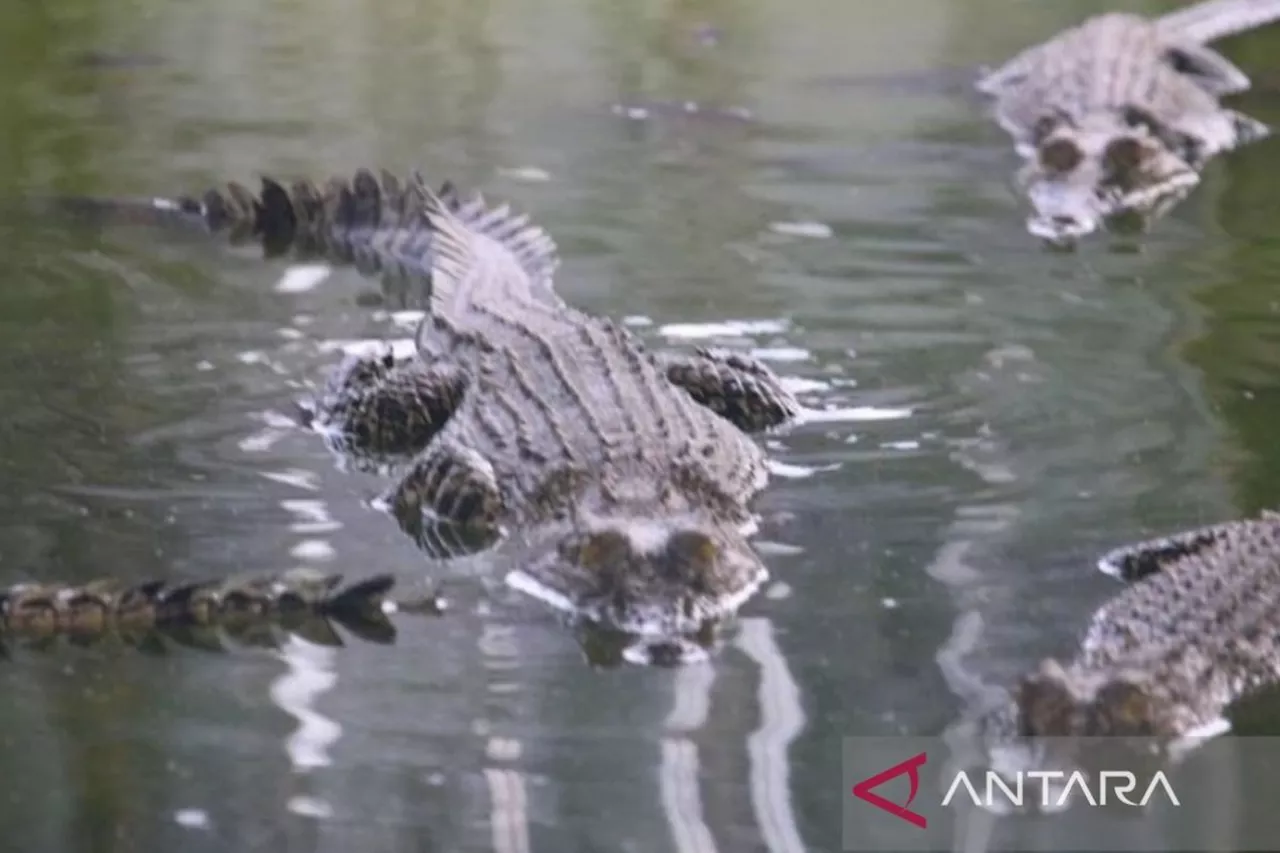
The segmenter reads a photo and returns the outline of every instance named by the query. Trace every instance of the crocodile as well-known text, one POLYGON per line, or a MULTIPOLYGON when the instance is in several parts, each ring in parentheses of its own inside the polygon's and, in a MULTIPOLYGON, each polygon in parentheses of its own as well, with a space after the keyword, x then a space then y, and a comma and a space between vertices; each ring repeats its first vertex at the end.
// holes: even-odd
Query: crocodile
MULTIPOLYGON (((415 332, 416 355, 400 359, 384 353, 349 355, 333 370, 323 391, 305 404, 306 420, 338 455, 381 470, 403 469, 381 502, 431 555, 446 559, 489 549, 510 541, 515 561, 506 582, 575 617, 634 636, 687 637, 735 612, 769 576, 747 540, 756 521, 747 504, 768 482, 766 455, 749 434, 778 426, 798 414, 800 405, 766 366, 745 355, 707 348, 688 355, 653 353, 615 320, 585 314, 566 303, 552 287, 559 252, 549 234, 505 206, 489 206, 479 194, 466 198, 448 183, 434 192, 417 176, 387 192, 391 179, 363 171, 327 195, 335 201, 306 208, 297 199, 310 197, 267 182, 252 206, 259 233, 284 220, 300 233, 322 233, 371 267, 404 269, 430 281, 430 309, 415 332), (442 550, 440 531, 450 531, 455 548, 442 550), (397 209, 390 226, 381 217, 389 206, 397 209)), ((206 218, 219 206, 205 201, 200 214, 206 218)))
POLYGON ((1221 97, 1248 90, 1251 80, 1224 56, 1208 47, 1209 43, 1280 19, 1280 0, 1211 0, 1152 19, 1120 12, 1095 16, 1041 44, 1026 50, 979 78, 977 90, 992 98, 995 120, 1011 137, 1025 162, 1016 179, 1032 210, 1027 220, 1027 231, 1051 244, 1069 246, 1099 228, 1119 222, 1146 224, 1169 210, 1199 183, 1201 170, 1215 156, 1270 136, 1268 125, 1220 104, 1221 97))
POLYGON ((376 575, 344 585, 342 576, 298 568, 281 572, 252 574, 215 580, 126 582, 114 577, 84 583, 22 582, 0 589, 0 655, 7 655, 11 644, 43 649, 63 638, 77 645, 92 645, 114 640, 147 650, 163 650, 163 638, 185 645, 210 649, 222 647, 224 635, 244 644, 275 646, 282 632, 325 645, 343 645, 334 625, 369 643, 390 644, 397 634, 386 614, 398 611, 441 612, 444 602, 433 596, 395 602, 389 595, 395 579, 388 575, 376 575))
POLYGON ((1095 612, 1075 653, 1069 659, 1045 658, 984 711, 978 722, 989 747, 1008 748, 1025 739, 1139 738, 1173 754, 1230 729, 1225 713, 1237 703, 1280 686, 1280 642, 1273 629, 1280 615, 1280 513, 1265 510, 1258 517, 1203 526, 1117 548, 1099 558, 1098 569, 1127 583, 1123 589, 1095 612))
POLYGON ((1169 740, 1222 725, 1224 710, 1237 701, 1280 682, 1280 642, 1272 631, 1280 611, 1280 514, 1266 510, 1258 517, 1202 527, 1112 550, 1099 560, 1099 569, 1129 583, 1123 591, 1096 613, 1076 655, 1066 666, 1048 659, 1018 687, 1018 700, 1026 733, 1099 735, 1126 733, 1169 740))
POLYGON ((1029 770, 1090 773, 1102 768, 1153 769, 1177 762, 1199 745, 1232 729, 1226 714, 1248 700, 1270 696, 1280 682, 1280 642, 1274 629, 1280 616, 1280 513, 1265 510, 1258 517, 1204 526, 1116 548, 1098 559, 1098 569, 1126 583, 1120 592, 1096 611, 1071 657, 1043 659, 1009 687, 983 691, 968 713, 948 730, 954 761, 968 769, 978 766, 1012 778, 1029 770))
MULTIPOLYGON (((479 194, 466 198, 449 182, 433 191, 417 171, 404 177, 360 167, 350 177, 284 182, 263 174, 259 191, 233 180, 193 195, 128 199, 63 199, 71 207, 147 224, 181 222, 239 244, 258 243, 267 255, 337 262, 379 279, 401 305, 426 309, 412 357, 398 358, 387 352, 346 356, 312 398, 299 401, 301 423, 319 433, 342 467, 387 474, 403 469, 400 482, 379 501, 432 559, 451 559, 487 551, 518 538, 519 565, 506 576, 509 584, 605 632, 685 641, 737 610, 769 575, 746 541, 755 524, 747 505, 768 480, 766 457, 752 437, 794 419, 801 405, 767 366, 745 354, 706 346, 689 353, 651 352, 618 321, 584 314, 566 303, 552 287, 559 253, 551 237, 505 207, 489 207, 479 194)), ((660 658, 676 653, 651 641, 644 649, 660 658)))

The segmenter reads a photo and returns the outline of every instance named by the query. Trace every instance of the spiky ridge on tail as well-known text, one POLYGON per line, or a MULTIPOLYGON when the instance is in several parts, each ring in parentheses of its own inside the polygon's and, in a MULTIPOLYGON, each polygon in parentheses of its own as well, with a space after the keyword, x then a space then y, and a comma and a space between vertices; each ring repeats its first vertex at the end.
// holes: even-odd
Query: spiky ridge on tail
POLYGON ((367 642, 392 643, 396 633, 382 607, 395 580, 389 575, 378 575, 343 586, 342 575, 327 575, 302 568, 279 573, 189 583, 96 581, 81 585, 22 583, 0 590, 0 648, 9 641, 29 641, 37 645, 64 638, 83 645, 114 637, 132 645, 147 645, 165 636, 190 645, 216 645, 219 631, 256 646, 272 640, 276 628, 327 645, 342 645, 332 626, 336 623, 367 642))
POLYGON ((1172 37, 1200 44, 1204 44, 1271 23, 1280 19, 1280 0, 1209 0, 1162 16, 1155 21, 1160 28, 1172 37))

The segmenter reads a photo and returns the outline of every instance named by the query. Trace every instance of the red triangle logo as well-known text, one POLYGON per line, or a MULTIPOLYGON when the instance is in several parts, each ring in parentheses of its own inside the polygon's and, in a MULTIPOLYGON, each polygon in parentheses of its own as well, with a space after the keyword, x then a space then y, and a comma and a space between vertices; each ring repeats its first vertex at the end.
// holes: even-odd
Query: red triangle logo
POLYGON ((926 753, 922 752, 853 785, 852 792, 854 796, 872 805, 920 828, 927 828, 927 818, 907 808, 915 798, 920 787, 919 767, 926 763, 926 753), (873 792, 873 789, 905 773, 909 776, 910 790, 906 803, 899 805, 873 792))

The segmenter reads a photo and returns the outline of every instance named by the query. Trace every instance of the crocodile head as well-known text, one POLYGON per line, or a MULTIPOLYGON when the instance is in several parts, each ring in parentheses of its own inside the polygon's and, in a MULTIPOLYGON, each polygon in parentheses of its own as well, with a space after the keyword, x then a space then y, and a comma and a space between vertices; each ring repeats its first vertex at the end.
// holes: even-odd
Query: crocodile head
POLYGON ((1183 197, 1199 182, 1198 169, 1205 157, 1193 138, 1164 127, 1142 111, 1124 110, 1118 114, 1102 113, 1073 120, 1061 115, 1047 118, 1038 123, 1027 144, 1028 161, 1017 178, 1033 210, 1026 225, 1031 233, 1053 244, 1068 245, 1108 224, 1131 217, 1142 223, 1159 215, 1183 197))
POLYGON ((1019 708, 1021 734, 1046 738, 1077 736, 1096 738, 1103 736, 1153 736, 1164 733, 1165 721, 1160 709, 1138 680, 1123 673, 1104 676, 1088 676, 1064 669, 1058 661, 1046 660, 1036 671, 1022 679, 1015 693, 1019 708))
POLYGON ((646 639, 687 637, 703 631, 708 624, 730 615, 757 590, 769 574, 740 531, 730 525, 692 513, 658 517, 620 514, 593 515, 561 521, 532 535, 519 569, 508 574, 508 584, 571 614, 607 628, 646 639))
MULTIPOLYGON (((1151 738, 1175 744, 1208 738, 1221 732, 1222 719, 1204 690, 1186 686, 1197 683, 1175 670, 1146 671, 1129 667, 1114 667, 1093 671, 1048 660, 1020 681, 1014 693, 1019 715, 1019 733, 1030 738, 1151 738)), ((1180 660, 1201 672, 1209 662, 1197 652, 1186 652, 1180 660)))

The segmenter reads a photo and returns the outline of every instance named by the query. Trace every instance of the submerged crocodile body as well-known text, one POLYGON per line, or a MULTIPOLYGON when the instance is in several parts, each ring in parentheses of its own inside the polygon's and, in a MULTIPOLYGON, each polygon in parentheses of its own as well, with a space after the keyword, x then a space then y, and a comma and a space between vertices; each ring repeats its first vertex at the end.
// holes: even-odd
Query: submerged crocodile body
POLYGON ((1134 217, 1144 223, 1168 210, 1198 183, 1201 169, 1215 156, 1270 135, 1267 125, 1219 104, 1222 96, 1244 91, 1251 85, 1247 75, 1207 45, 1211 42, 1280 19, 1280 0, 1210 0, 1154 19, 1119 13, 1099 15, 1015 57, 979 79, 978 89, 993 98, 995 119, 1010 134, 1026 163, 1017 179, 1032 208, 1027 230, 1051 243, 1068 244, 1116 219, 1134 217))
POLYGON ((414 172, 403 179, 390 172, 359 169, 351 176, 334 176, 322 183, 299 179, 287 185, 263 175, 258 192, 234 180, 197 194, 166 197, 107 198, 69 195, 45 201, 64 213, 112 223, 186 227, 216 235, 233 246, 259 244, 266 259, 288 255, 297 260, 316 260, 352 266, 367 276, 426 284, 430 276, 429 253, 420 257, 403 254, 401 242, 411 230, 421 238, 425 200, 422 177, 414 172))
POLYGON ((277 645, 281 631, 324 645, 343 644, 333 625, 338 625, 363 640, 382 644, 393 642, 396 633, 386 614, 393 609, 439 609, 439 601, 395 602, 388 597, 394 582, 390 576, 379 575, 343 586, 341 575, 326 575, 303 568, 278 573, 243 576, 213 581, 183 582, 101 580, 83 584, 19 583, 0 590, 0 654, 13 644, 40 647, 64 639, 81 646, 112 640, 147 649, 161 648, 164 637, 185 645, 218 648, 224 635, 244 644, 277 645))

